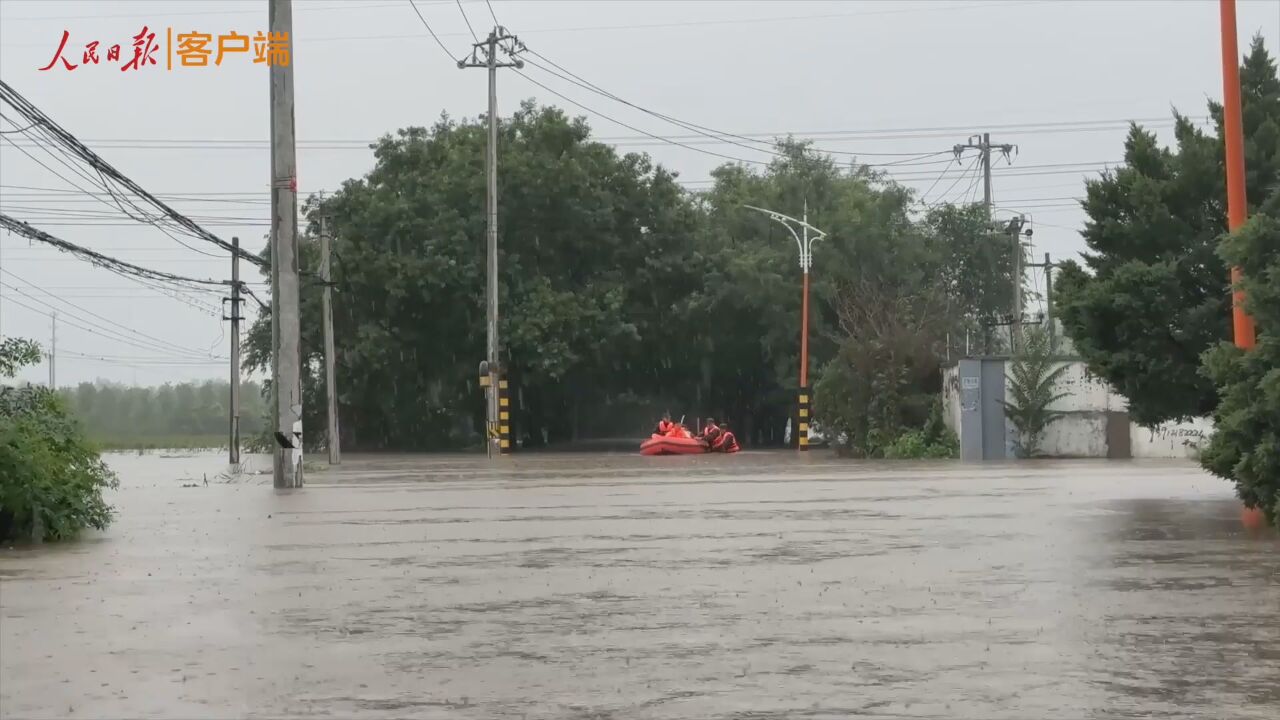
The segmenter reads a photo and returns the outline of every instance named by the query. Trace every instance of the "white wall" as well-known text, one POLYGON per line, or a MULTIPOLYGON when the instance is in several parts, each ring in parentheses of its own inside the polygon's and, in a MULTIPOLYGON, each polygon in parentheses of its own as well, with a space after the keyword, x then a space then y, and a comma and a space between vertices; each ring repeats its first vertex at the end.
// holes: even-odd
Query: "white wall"
MULTIPOLYGON (((1090 374, 1082 361, 1071 361, 1057 364, 1057 368, 1067 364, 1067 369, 1060 377, 1057 384, 1057 391, 1069 394, 1051 407, 1066 412, 1094 412, 1127 411, 1127 399, 1113 391, 1105 381, 1090 374)), ((1006 375, 1011 364, 1006 364, 1006 375)))
POLYGON ((944 421, 948 428, 958 437, 960 433, 961 404, 959 386, 959 368, 957 364, 943 369, 943 399, 944 421))
POLYGON ((1211 418, 1196 418, 1185 422, 1171 422, 1150 429, 1132 423, 1130 431, 1133 458, 1199 458, 1199 452, 1213 431, 1213 424, 1211 418))
POLYGON ((1041 442, 1040 453, 1052 457, 1077 458, 1106 458, 1108 453, 1106 436, 1107 421, 1105 413, 1072 413, 1051 424, 1046 430, 1041 442))

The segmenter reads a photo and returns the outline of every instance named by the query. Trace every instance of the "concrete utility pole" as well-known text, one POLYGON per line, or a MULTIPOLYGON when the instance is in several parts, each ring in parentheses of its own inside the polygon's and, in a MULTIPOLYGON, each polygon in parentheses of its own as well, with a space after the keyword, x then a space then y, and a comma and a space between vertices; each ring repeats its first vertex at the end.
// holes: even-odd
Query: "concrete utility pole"
POLYGON ((490 456, 501 451, 499 393, 500 379, 505 376, 500 367, 499 306, 498 235, 497 157, 497 69, 501 67, 523 68, 524 63, 514 56, 525 48, 517 37, 508 33, 502 26, 495 26, 485 41, 475 43, 470 56, 458 62, 459 69, 484 68, 488 70, 488 140, 486 152, 487 191, 486 196, 487 231, 487 359, 488 384, 486 438, 490 456), (511 62, 499 62, 497 54, 500 49, 513 58, 511 62))
POLYGON ((233 465, 240 464, 240 338, 241 304, 239 274, 239 237, 232 237, 232 243, 235 250, 232 255, 232 282, 230 300, 230 321, 231 325, 230 344, 230 379, 229 440, 229 462, 233 465))
POLYGON ((990 218, 992 207, 992 194, 991 151, 995 149, 1000 151, 1008 160, 1011 153, 1016 153, 1017 145, 1007 144, 991 145, 989 133, 984 133, 980 136, 976 135, 970 137, 966 143, 954 145, 953 149, 958 158, 964 149, 973 148, 980 150, 983 176, 983 200, 988 218, 990 218))
POLYGON ((1044 323, 1047 329, 1050 353, 1056 349, 1055 337, 1056 333, 1053 321, 1052 286, 1052 272, 1054 267, 1049 253, 1045 253, 1043 263, 1027 263, 1026 268, 1043 268, 1045 273, 1046 286, 1044 323))
POLYGON ((1056 335, 1054 323, 1053 309, 1052 278, 1053 266, 1049 253, 1045 253, 1044 262, 1045 277, 1046 281, 1045 314, 1045 321, 1047 328, 1050 352, 1052 353, 1056 349, 1055 336, 1056 335))
MULTIPOLYGON (((273 479, 275 488, 297 488, 303 485, 303 441, 300 360, 300 325, 297 232, 296 162, 293 61, 286 63, 276 63, 269 66, 270 92, 272 204, 271 252, 273 349, 272 373, 276 440, 273 479)), ((292 48, 292 0, 269 0, 269 31, 289 38, 292 48)))
POLYGON ((1013 247, 1012 308, 1010 340, 1011 352, 1016 352, 1021 345, 1022 335, 1023 294, 1022 284, 1024 272, 1022 238, 1024 234, 1030 236, 1032 231, 1028 228, 1024 230, 1026 223, 1026 217, 1021 215, 1010 220, 1008 225, 1008 229, 1013 247))
POLYGON ((48 382, 50 390, 56 390, 56 344, 57 312, 53 311, 51 315, 51 347, 48 355, 49 367, 49 380, 48 382))
POLYGON ((326 389, 328 424, 327 444, 330 465, 340 464, 340 446, 335 373, 335 355, 333 321, 331 298, 332 287, 331 280, 331 241, 327 226, 327 219, 322 213, 320 217, 321 273, 323 284, 322 305, 324 344, 326 372, 326 389))

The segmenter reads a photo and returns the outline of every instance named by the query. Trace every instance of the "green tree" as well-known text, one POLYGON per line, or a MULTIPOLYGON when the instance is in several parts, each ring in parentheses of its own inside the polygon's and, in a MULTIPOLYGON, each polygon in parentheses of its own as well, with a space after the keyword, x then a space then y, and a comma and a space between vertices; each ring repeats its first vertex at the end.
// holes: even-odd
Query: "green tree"
MULTIPOLYGON (((104 490, 116 486, 116 479, 101 461, 96 450, 86 441, 79 426, 55 393, 44 387, 27 385, 19 387, 0 385, 0 539, 70 539, 87 527, 105 528, 111 519, 111 510, 103 496, 104 490)), ((29 341, 10 338, 0 341, 0 376, 11 378, 17 369, 39 359, 39 348, 29 341)))
POLYGON ((21 367, 39 362, 42 355, 38 344, 28 339, 11 337, 0 339, 0 377, 7 378, 12 378, 21 367))
POLYGON ((924 427, 941 388, 940 364, 944 347, 947 324, 945 293, 939 281, 917 289, 885 280, 878 282, 865 281, 841 289, 840 324, 843 339, 834 358, 824 368, 814 391, 816 418, 839 440, 843 450, 858 457, 879 457, 905 432, 924 427))
POLYGON ((1267 205, 1227 239, 1221 250, 1225 262, 1242 269, 1247 308, 1259 330, 1257 347, 1246 352, 1224 342, 1205 354, 1205 375, 1216 384, 1221 398, 1214 415, 1216 429, 1200 458, 1205 469, 1235 482, 1238 494, 1248 507, 1262 508, 1270 522, 1280 527, 1280 335, 1276 335, 1280 325, 1280 189, 1276 189, 1267 205))
MULTIPOLYGON (((1213 382, 1200 372, 1200 355, 1230 336, 1229 271, 1215 250, 1226 224, 1221 105, 1211 102, 1209 108, 1217 126, 1213 136, 1198 130, 1190 120, 1176 113, 1175 149, 1161 148, 1153 134, 1133 126, 1125 143, 1125 165, 1087 183, 1084 208, 1089 218, 1083 236, 1089 248, 1084 266, 1065 263, 1057 281, 1055 304, 1066 331, 1091 369, 1128 398, 1131 416, 1142 424, 1209 414, 1219 402, 1213 382)), ((1280 76, 1260 37, 1255 39, 1241 69, 1242 101, 1249 204, 1256 209, 1280 177, 1280 76)))
POLYGON ((966 334, 972 341, 969 346, 988 353, 997 351, 996 321, 1013 311, 1013 244, 1006 233, 994 231, 982 204, 942 205, 930 210, 925 219, 927 255, 932 259, 929 266, 934 279, 941 282, 945 297, 944 313, 948 316, 949 348, 957 355, 966 351, 966 334))
MULTIPOLYGON (((619 155, 613 148, 590 140, 587 123, 527 103, 499 127, 503 161, 500 186, 502 334, 509 377, 518 390, 516 424, 531 430, 546 428, 554 439, 572 437, 580 410, 626 391, 676 385, 678 380, 663 359, 688 355, 680 325, 695 322, 677 309, 701 287, 702 267, 692 234, 700 224, 692 203, 670 174, 639 154, 619 155)), ((376 168, 322 203, 335 234, 336 332, 342 340, 337 360, 344 441, 350 447, 372 448, 442 448, 474 436, 484 412, 475 370, 484 353, 484 127, 478 120, 458 123, 445 118, 430 129, 412 128, 382 139, 375 148, 376 168)), ((302 295, 305 427, 323 428, 323 384, 317 371, 321 351, 318 285, 307 283, 302 295)), ((265 369, 269 358, 270 318, 266 312, 248 335, 246 364, 265 369)), ((303 267, 316 268, 315 245, 308 239, 302 247, 303 267)))

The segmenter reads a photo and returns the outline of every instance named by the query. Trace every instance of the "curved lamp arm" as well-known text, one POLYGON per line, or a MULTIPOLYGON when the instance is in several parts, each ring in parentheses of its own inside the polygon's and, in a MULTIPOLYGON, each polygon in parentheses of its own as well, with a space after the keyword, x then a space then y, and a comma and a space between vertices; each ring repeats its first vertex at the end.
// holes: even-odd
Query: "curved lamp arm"
POLYGON ((801 268, 806 274, 810 268, 812 263, 811 244, 826 237, 827 233, 811 225, 805 221, 770 210, 752 205, 744 204, 743 207, 760 212, 787 228, 795 240, 799 251, 801 268), (806 230, 802 240, 801 234, 796 232, 796 226, 806 230))

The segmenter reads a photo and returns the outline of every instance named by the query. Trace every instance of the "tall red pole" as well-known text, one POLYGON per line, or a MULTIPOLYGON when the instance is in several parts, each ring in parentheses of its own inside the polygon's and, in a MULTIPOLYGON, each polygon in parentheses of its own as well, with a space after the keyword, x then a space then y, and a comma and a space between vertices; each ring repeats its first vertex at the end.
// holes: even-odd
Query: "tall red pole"
MULTIPOLYGON (((1247 219, 1246 181, 1244 159, 1240 80, 1236 25, 1236 0, 1220 0, 1224 121, 1226 178, 1228 209, 1228 229, 1235 232, 1247 219)), ((1237 285, 1241 278, 1241 270, 1237 266, 1230 271, 1233 289, 1233 335, 1236 347, 1251 350, 1257 342, 1253 321, 1244 310, 1244 294, 1237 285)))

